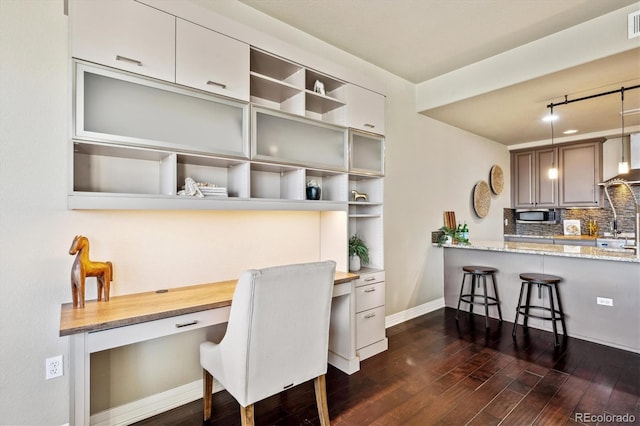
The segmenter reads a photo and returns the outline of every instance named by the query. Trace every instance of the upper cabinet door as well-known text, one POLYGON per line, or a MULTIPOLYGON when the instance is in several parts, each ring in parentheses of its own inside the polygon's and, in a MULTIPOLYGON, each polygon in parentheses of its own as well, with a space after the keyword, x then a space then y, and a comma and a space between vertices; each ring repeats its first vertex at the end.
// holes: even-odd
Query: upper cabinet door
POLYGON ((347 122, 349 127, 382 135, 385 133, 385 97, 377 93, 348 83, 347 107, 348 117, 347 122))
POLYGON ((562 173, 562 179, 559 192, 560 196, 560 205, 568 207, 584 206, 589 207, 595 207, 601 205, 601 190, 597 183, 602 182, 602 140, 595 140, 597 141, 559 147, 559 159, 560 169, 562 173))
POLYGON ((249 45, 181 19, 177 19, 176 44, 176 83, 200 89, 206 91, 242 100, 249 101, 249 45))
POLYGON ((558 152, 557 148, 548 148, 544 149, 539 149, 535 151, 536 160, 535 199, 535 205, 539 207, 558 207, 558 179, 553 179, 549 178, 549 170, 554 164, 557 168, 558 160, 558 152))
POLYGON ((512 165, 512 194, 513 206, 516 208, 529 208, 535 205, 535 151, 527 151, 525 152, 512 153, 511 163, 512 165))
POLYGON ((175 82, 175 17, 132 0, 111 0, 109 1, 74 1, 71 9, 72 56, 81 59, 172 82, 175 82))

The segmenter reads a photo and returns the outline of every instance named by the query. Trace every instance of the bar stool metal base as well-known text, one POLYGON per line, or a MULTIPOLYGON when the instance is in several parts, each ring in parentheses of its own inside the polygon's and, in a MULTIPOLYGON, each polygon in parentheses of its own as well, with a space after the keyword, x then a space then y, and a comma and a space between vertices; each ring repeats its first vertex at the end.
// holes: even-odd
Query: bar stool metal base
POLYGON ((546 320, 550 320, 552 323, 554 338, 554 347, 559 347, 558 332, 556 323, 560 320, 562 327, 564 336, 567 336, 563 310, 558 291, 557 285, 563 278, 549 274, 527 273, 522 273, 519 277, 523 280, 521 286, 512 335, 515 339, 519 316, 523 315, 523 330, 526 331, 528 327, 528 317, 546 320), (541 294, 541 287, 545 287, 548 292, 550 303, 550 307, 535 305, 531 305, 530 301, 531 295, 531 288, 534 284, 538 286, 539 298, 541 294), (547 312, 551 315, 531 313, 531 309, 547 312), (523 295, 526 289, 525 302, 523 305, 523 295), (554 293, 558 308, 556 310, 554 299, 554 293))
POLYGON ((460 291, 459 299, 455 318, 457 322, 461 302, 469 303, 469 313, 473 314, 474 304, 480 304, 484 305, 485 323, 485 328, 489 328, 488 319, 488 306, 497 306, 499 317, 499 322, 502 322, 502 316, 495 278, 496 269, 491 267, 479 266, 463 266, 464 273, 460 291), (491 276, 495 296, 489 296, 487 292, 486 276, 491 276), (471 276, 471 282, 470 293, 464 293, 464 287, 467 276, 471 276), (475 294, 475 287, 480 285, 480 277, 482 280, 484 294, 475 294))

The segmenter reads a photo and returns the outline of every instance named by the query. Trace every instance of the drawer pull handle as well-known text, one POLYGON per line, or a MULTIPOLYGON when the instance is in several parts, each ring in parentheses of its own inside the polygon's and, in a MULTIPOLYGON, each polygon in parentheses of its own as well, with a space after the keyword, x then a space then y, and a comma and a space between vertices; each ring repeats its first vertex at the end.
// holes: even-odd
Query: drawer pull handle
POLYGON ((371 313, 366 315, 365 314, 364 318, 367 319, 375 317, 376 315, 375 313, 371 313))
POLYGON ((374 288, 367 288, 369 289, 365 289, 364 292, 367 293, 374 292, 377 290, 374 288))
POLYGON ((117 55, 116 58, 117 61, 122 61, 132 63, 138 66, 142 66, 142 62, 138 60, 129 58, 123 56, 117 55))
POLYGON ((364 123, 364 127, 373 128, 375 128, 375 125, 368 123, 364 123))
POLYGON ((209 80, 206 84, 209 85, 217 86, 223 89, 226 89, 226 84, 221 83, 209 80))
POLYGON ((199 322, 197 320, 193 320, 193 321, 185 323, 177 324, 175 324, 175 327, 178 328, 188 327, 189 326, 195 325, 199 322))
POLYGON ((373 281, 377 278, 373 277, 369 277, 363 280, 366 282, 373 281))

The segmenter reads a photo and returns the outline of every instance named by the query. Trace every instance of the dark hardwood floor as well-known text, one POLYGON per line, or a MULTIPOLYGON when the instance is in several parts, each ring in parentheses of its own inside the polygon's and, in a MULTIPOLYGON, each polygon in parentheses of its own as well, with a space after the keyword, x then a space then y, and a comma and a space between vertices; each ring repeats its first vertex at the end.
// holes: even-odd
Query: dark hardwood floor
MULTIPOLYGON (((560 349, 553 349, 552 334, 531 328, 526 338, 519 327, 516 341, 511 337, 513 323, 492 321, 490 331, 485 333, 483 316, 461 315, 459 328, 454 318, 455 310, 445 308, 387 329, 389 350, 362 362, 360 371, 350 376, 330 366, 327 375, 327 389, 331 423, 335 426, 358 425, 491 425, 640 424, 640 355, 568 337, 560 349)), ((255 404, 255 417, 257 425, 319 425, 315 404, 313 385, 311 381, 255 404)), ((138 423, 142 425, 202 425, 202 399, 138 423)), ((239 404, 225 391, 214 394, 213 425, 240 425, 239 404)))

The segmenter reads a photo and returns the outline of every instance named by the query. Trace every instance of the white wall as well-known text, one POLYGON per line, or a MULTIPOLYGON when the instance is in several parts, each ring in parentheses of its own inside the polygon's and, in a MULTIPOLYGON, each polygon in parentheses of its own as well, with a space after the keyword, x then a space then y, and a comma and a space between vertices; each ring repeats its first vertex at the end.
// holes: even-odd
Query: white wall
MULTIPOLYGON (((66 204, 68 159, 69 85, 67 26, 62 0, 0 0, 0 342, 0 424, 63 424, 68 421, 69 377, 44 381, 44 358, 63 353, 68 374, 69 339, 58 337, 60 304, 70 301, 69 271, 73 258, 66 253, 74 235, 82 233, 91 239, 91 257, 98 260, 112 260, 116 271, 112 295, 226 279, 237 275, 243 268, 264 266, 275 263, 314 260, 319 256, 318 213, 256 212, 201 212, 67 211, 66 204)), ((414 85, 265 17, 244 6, 234 4, 234 19, 246 19, 236 8, 266 26, 276 26, 301 48, 387 83, 387 174, 385 184, 385 255, 387 270, 387 316, 443 296, 442 250, 430 246, 430 232, 442 226, 442 211, 451 210, 469 223, 472 239, 502 238, 502 208, 508 206, 508 184, 501 196, 494 198, 488 218, 475 220, 470 207, 471 191, 477 180, 487 179, 491 164, 499 164, 508 176, 508 153, 505 147, 416 114, 414 85)), ((135 379, 135 385, 147 389, 138 389, 129 398, 188 382, 197 365, 191 365, 180 379, 158 384, 147 371, 135 379)), ((114 370, 125 368, 118 352, 103 361, 114 370)), ((113 396, 118 390, 112 386, 104 401, 115 404, 123 402, 113 396)), ((115 386, 124 379, 118 375, 105 379, 115 386)))

